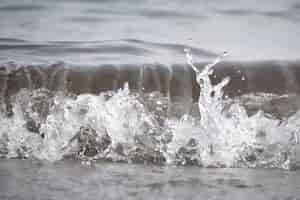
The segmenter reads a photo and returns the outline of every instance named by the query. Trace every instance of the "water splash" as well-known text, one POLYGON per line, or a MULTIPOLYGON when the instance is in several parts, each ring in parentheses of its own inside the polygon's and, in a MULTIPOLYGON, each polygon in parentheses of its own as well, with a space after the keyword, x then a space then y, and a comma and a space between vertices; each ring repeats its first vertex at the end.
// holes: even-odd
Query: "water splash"
POLYGON ((211 83, 210 76, 214 74, 214 69, 227 53, 221 55, 201 70, 194 64, 191 52, 186 48, 187 63, 196 72, 196 79, 201 89, 197 106, 191 112, 180 116, 169 111, 174 107, 179 110, 180 102, 170 102, 170 98, 157 92, 149 93, 140 92, 134 93, 126 83, 122 89, 114 91, 104 92, 98 95, 86 94, 75 95, 67 94, 65 90, 55 92, 44 88, 38 89, 23 89, 11 98, 13 115, 8 117, 4 112, 0 113, 1 126, 0 131, 0 156, 8 158, 36 158, 41 160, 56 161, 68 157, 72 157, 87 162, 100 159, 115 161, 164 164, 164 163, 186 165, 190 164, 208 167, 256 167, 292 169, 295 165, 295 146, 298 142, 298 133, 300 129, 299 119, 300 115, 299 111, 282 121, 261 111, 249 117, 241 102, 226 97, 223 90, 230 81, 229 77, 224 78, 221 82, 215 85, 211 83), (191 114, 197 112, 201 115, 191 114))
POLYGON ((221 61, 222 57, 227 56, 226 52, 220 56, 213 62, 207 65, 200 71, 193 63, 192 55, 189 50, 185 49, 188 65, 196 72, 196 79, 201 89, 199 97, 198 105, 201 117, 201 122, 198 130, 188 121, 180 122, 174 132, 174 139, 169 145, 169 151, 172 156, 172 152, 180 152, 182 147, 189 144, 191 139, 197 141, 197 149, 196 158, 203 166, 226 167, 274 167, 290 169, 294 167, 295 163, 295 151, 294 146, 297 141, 295 134, 296 129, 293 123, 280 123, 277 119, 271 118, 262 111, 261 111, 249 118, 245 108, 238 104, 226 100, 223 93, 223 89, 230 81, 229 77, 224 78, 219 84, 212 85, 209 76, 213 74, 215 65, 221 61))

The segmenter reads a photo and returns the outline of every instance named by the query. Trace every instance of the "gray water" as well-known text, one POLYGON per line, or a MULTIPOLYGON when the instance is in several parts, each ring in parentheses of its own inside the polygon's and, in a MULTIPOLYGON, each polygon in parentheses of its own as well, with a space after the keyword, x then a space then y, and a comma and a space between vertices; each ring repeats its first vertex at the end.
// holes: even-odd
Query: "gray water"
POLYGON ((0 5, 0 61, 18 61, 24 63, 44 63, 61 61, 74 64, 127 63, 154 63, 158 62, 166 64, 185 63, 185 59, 181 56, 183 47, 191 47, 198 60, 207 60, 226 50, 232 54, 228 59, 235 60, 290 60, 299 59, 300 43, 299 34, 300 14, 300 5, 298 0, 281 0, 273 1, 269 0, 257 1, 238 0, 222 1, 215 0, 209 1, 187 1, 183 2, 179 0, 172 1, 164 0, 121 1, 91 0, 85 1, 71 0, 57 1, 25 0, 21 1, 13 0, 1 0, 0 5))
POLYGON ((236 0, 222 1, 214 0, 210 1, 126 0, 89 0, 85 1, 73 0, 54 1, 30 0, 0 0, 0 156, 6 157, 0 160, 0 200, 35 199, 212 199, 280 199, 293 200, 300 199, 300 169, 299 144, 283 136, 294 132, 298 135, 300 79, 299 68, 300 36, 300 4, 298 0, 256 1, 236 0), (224 93, 232 96, 247 95, 233 100, 239 103, 242 99, 254 116, 259 109, 269 114, 257 117, 256 123, 258 131, 260 123, 271 123, 270 128, 260 127, 268 133, 269 129, 281 132, 268 137, 274 140, 288 140, 294 144, 282 147, 264 142, 265 153, 252 148, 244 153, 245 161, 238 160, 237 165, 244 168, 224 168, 218 163, 207 166, 220 168, 202 168, 198 166, 152 165, 157 157, 165 159, 154 147, 157 141, 142 134, 137 142, 134 134, 130 135, 135 140, 125 148, 134 150, 125 155, 116 148, 111 157, 127 162, 135 160, 145 164, 133 164, 97 161, 90 166, 80 163, 92 159, 91 150, 102 153, 109 148, 109 141, 104 139, 94 141, 95 135, 104 133, 89 125, 109 125, 102 121, 94 122, 95 117, 106 116, 105 110, 98 111, 93 108, 113 107, 111 128, 116 128, 111 141, 123 141, 128 131, 147 132, 149 124, 137 117, 133 123, 127 118, 127 112, 137 116, 142 113, 149 117, 154 116, 154 128, 167 127, 155 123, 172 115, 172 107, 182 111, 175 113, 179 129, 176 133, 179 141, 173 153, 180 162, 193 158, 193 148, 189 152, 189 144, 184 143, 189 134, 195 132, 195 127, 181 117, 190 110, 199 117, 198 107, 191 104, 192 99, 198 99, 199 91, 193 72, 186 67, 183 48, 189 48, 193 54, 195 62, 209 62, 225 50, 230 52, 225 69, 217 71, 215 83, 227 76, 233 79, 224 93), (70 143, 75 141, 85 149, 74 149, 75 160, 66 158, 51 163, 35 159, 48 157, 47 152, 39 155, 41 144, 54 152, 62 153, 57 148, 65 145, 64 140, 68 141, 67 133, 73 137, 70 143), (129 89, 135 89, 144 99, 144 92, 161 91, 164 97, 151 92, 149 102, 136 101, 135 95, 121 90, 112 94, 111 100, 98 96, 99 92, 121 88, 125 82, 129 82, 129 89), (49 124, 53 126, 53 139, 56 143, 43 143, 45 135, 38 129, 49 124), (296 159, 291 171, 271 168, 285 168, 286 161, 293 160, 293 152, 296 159), (87 134, 86 144, 80 144, 79 134, 87 134), (179 95, 184 97, 180 105, 171 102, 179 95), (136 126, 122 127, 123 122, 130 125, 136 122, 136 126), (79 118, 88 113, 90 118, 79 118), (78 126, 87 122, 88 127, 78 126), (83 153, 83 159, 75 153, 83 153), (86 110, 86 102, 91 107, 86 110), (52 121, 47 118, 51 113, 52 121), (267 93, 280 94, 273 96, 267 93), (248 170, 245 166, 254 167, 248 170), (35 155, 31 154, 35 147, 35 155), (89 66, 96 67, 94 71, 89 66))
POLYGON ((61 199, 85 200, 104 199, 166 199, 170 200, 195 199, 220 200, 242 199, 249 200, 253 199, 258 200, 274 199, 291 200, 295 200, 300 199, 300 171, 290 171, 255 169, 203 169, 196 167, 148 166, 144 165, 113 164, 100 162, 91 167, 84 166, 72 161, 61 162, 54 164, 40 163, 35 161, 13 160, 2 160, 0 163, 0 198, 4 200, 9 199, 20 200, 37 199, 35 200, 44 199, 50 200, 61 199))

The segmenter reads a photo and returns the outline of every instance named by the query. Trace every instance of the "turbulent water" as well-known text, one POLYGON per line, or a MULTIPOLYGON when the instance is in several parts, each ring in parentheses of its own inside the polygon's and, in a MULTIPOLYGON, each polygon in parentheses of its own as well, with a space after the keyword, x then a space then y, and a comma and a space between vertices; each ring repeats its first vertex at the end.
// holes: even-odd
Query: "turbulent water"
POLYGON ((222 199, 247 198, 298 199, 299 189, 300 145, 300 64, 299 60, 300 44, 299 36, 300 4, 296 0, 262 1, 190 1, 183 4, 180 0, 170 1, 112 1, 94 0, 82 1, 72 0, 54 1, 28 0, 2 0, 0 4, 0 188, 0 199, 58 199, 63 191, 73 199, 94 199, 97 195, 111 199, 121 199, 125 196, 132 199, 164 197, 168 199, 222 199), (19 189, 27 182, 32 184, 32 191, 19 189), (199 187, 203 193, 198 194, 199 187), (84 193, 76 194, 83 189, 84 193))
MULTIPOLYGON (((212 63, 208 64, 202 69, 198 69, 193 62, 190 50, 186 50, 188 66, 196 72, 196 81, 201 89, 197 105, 191 98, 172 99, 168 89, 165 95, 159 92, 145 93, 143 86, 136 90, 131 91, 128 82, 122 88, 96 94, 73 94, 68 91, 68 74, 60 71, 56 72, 62 74, 62 79, 55 85, 60 86, 56 91, 51 90, 42 84, 50 82, 42 80, 41 88, 34 90, 34 80, 27 68, 21 68, 28 85, 27 89, 14 90, 8 87, 10 78, 15 72, 9 71, 12 67, 6 67, 3 76, 6 81, 3 88, 2 103, 3 111, 1 117, 1 156, 9 158, 36 158, 42 160, 56 161, 68 157, 74 157, 88 163, 94 160, 106 160, 127 162, 164 164, 195 165, 207 167, 254 167, 296 169, 296 145, 298 144, 299 114, 296 110, 288 115, 278 112, 265 113, 259 106, 253 108, 242 103, 248 98, 254 98, 258 95, 234 97, 230 98, 224 94, 223 88, 230 83, 230 77, 226 77, 219 82, 213 85, 210 78, 213 74, 215 66, 222 60, 220 56, 212 63)), ((143 85, 144 72, 141 70, 139 84, 143 85)), ((273 96, 272 100, 285 98, 292 99, 281 95, 273 96)), ((273 95, 259 94, 265 99, 273 95)), ((241 81, 245 81, 245 76, 241 75, 241 81)), ((256 103, 263 103, 256 100, 256 103)), ((55 77, 50 76, 50 80, 55 77)))

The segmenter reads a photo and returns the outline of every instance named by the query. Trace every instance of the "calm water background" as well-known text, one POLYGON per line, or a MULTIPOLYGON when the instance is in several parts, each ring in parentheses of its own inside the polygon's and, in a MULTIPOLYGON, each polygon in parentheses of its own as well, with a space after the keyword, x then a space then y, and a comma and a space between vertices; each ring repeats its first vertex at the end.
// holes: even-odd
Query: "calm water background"
POLYGON ((186 63, 182 51, 185 46, 194 47, 193 52, 200 60, 213 58, 217 54, 225 50, 231 53, 230 60, 290 60, 299 59, 300 43, 300 3, 296 0, 281 0, 273 1, 269 0, 257 1, 238 0, 222 1, 215 0, 209 1, 179 1, 157 0, 127 1, 115 0, 111 1, 103 0, 93 0, 83 1, 75 0, 53 1, 31 0, 1 0, 0 5, 0 62, 10 61, 44 63, 61 61, 74 64, 125 63, 186 63))

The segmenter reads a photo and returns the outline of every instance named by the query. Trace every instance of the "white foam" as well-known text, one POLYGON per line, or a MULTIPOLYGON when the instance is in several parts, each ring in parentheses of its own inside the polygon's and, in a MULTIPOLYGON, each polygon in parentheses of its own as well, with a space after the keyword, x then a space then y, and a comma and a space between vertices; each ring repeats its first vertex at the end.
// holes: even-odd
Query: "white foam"
MULTIPOLYGON (((300 129, 300 112, 296 113, 283 122, 268 115, 261 111, 249 117, 245 109, 238 102, 225 99, 223 89, 230 81, 229 76, 216 85, 212 85, 209 76, 214 73, 214 68, 222 59, 225 55, 220 56, 212 63, 207 65, 201 71, 193 64, 191 51, 186 50, 188 63, 196 73, 196 78, 201 90, 198 102, 201 120, 186 113, 180 119, 168 114, 164 116, 166 102, 163 97, 149 94, 149 98, 153 100, 154 104, 153 108, 147 106, 150 101, 130 91, 128 84, 118 91, 103 93, 99 95, 83 94, 73 97, 60 93, 52 93, 44 89, 34 90, 21 90, 13 99, 13 116, 8 118, 1 112, 0 143, 4 143, 8 152, 5 156, 9 158, 20 157, 33 157, 43 160, 54 161, 59 160, 70 154, 76 154, 80 151, 79 132, 82 127, 87 127, 96 133, 95 144, 99 145, 102 137, 108 135, 111 141, 106 149, 98 152, 92 159, 108 159, 116 161, 122 160, 129 162, 137 159, 146 160, 160 155, 170 164, 183 164, 196 163, 203 166, 226 167, 264 167, 269 168, 273 167, 291 169, 295 164, 295 146, 298 142, 298 133, 300 129), (30 131, 26 128, 29 118, 40 125, 38 133, 30 131), (35 106, 44 108, 40 112, 35 106), (48 114, 42 114, 48 110, 48 114)), ((272 98, 272 94, 263 94, 253 97, 263 99, 272 98)))

